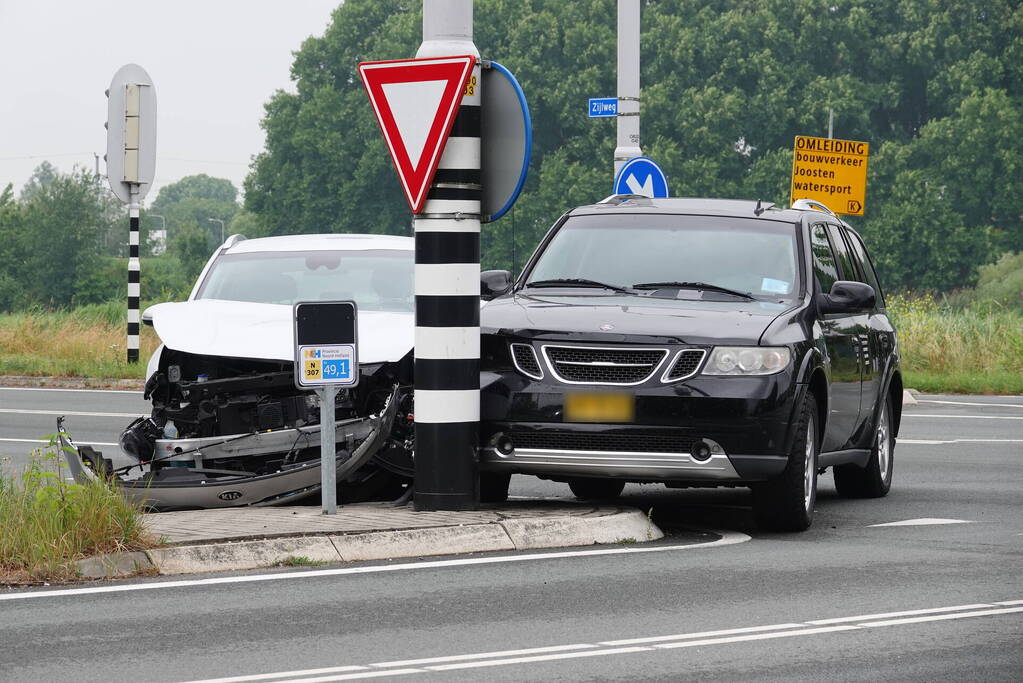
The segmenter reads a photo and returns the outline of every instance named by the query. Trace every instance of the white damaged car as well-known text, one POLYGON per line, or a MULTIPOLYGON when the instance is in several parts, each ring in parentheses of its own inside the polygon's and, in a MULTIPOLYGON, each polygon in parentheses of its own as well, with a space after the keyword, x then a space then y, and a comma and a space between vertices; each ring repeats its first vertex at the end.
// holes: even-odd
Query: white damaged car
POLYGON ((154 305, 143 313, 143 322, 153 326, 162 343, 149 361, 144 397, 152 402, 152 415, 135 420, 121 435, 120 446, 133 464, 115 469, 109 460, 88 446, 75 448, 66 434, 68 460, 77 480, 113 475, 128 494, 156 510, 280 504, 305 498, 320 491, 319 406, 316 393, 296 389, 293 377, 293 304, 299 301, 353 300, 358 304, 359 386, 339 391, 335 406, 338 480, 343 501, 399 496, 411 481, 413 441, 412 389, 414 322, 414 238, 397 236, 328 234, 285 236, 254 239, 233 235, 211 256, 187 301, 154 305))

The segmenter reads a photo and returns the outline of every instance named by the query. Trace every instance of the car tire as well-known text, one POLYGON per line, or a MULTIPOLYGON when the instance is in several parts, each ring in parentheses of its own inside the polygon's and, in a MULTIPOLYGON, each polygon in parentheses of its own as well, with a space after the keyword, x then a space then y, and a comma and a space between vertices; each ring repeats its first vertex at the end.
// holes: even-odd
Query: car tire
POLYGON ((567 483, 575 497, 582 500, 609 500, 618 498, 626 486, 624 481, 613 479, 585 478, 570 479, 567 483))
POLYGON ((875 429, 875 434, 870 457, 865 468, 851 463, 834 467, 834 478, 836 489, 839 495, 845 498, 881 498, 889 493, 893 477, 895 440, 892 428, 892 401, 890 395, 885 398, 875 429))
POLYGON ((510 474, 491 473, 490 472, 480 473, 480 503, 499 503, 507 501, 510 483, 510 474))
POLYGON ((758 526, 766 530, 793 532, 806 530, 812 523, 817 487, 819 436, 816 399, 809 393, 804 400, 797 427, 796 435, 785 470, 777 478, 753 486, 753 510, 758 526))

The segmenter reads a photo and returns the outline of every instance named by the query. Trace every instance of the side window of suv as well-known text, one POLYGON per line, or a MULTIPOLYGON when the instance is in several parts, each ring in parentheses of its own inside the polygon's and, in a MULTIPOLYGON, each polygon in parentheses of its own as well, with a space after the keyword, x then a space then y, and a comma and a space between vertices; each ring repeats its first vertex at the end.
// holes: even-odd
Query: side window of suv
POLYGON ((861 277, 859 272, 856 267, 845 241, 842 236, 843 231, 839 226, 832 224, 828 224, 827 226, 833 248, 836 254, 842 279, 860 281, 861 277))
POLYGON ((865 277, 865 282, 873 288, 875 293, 878 308, 885 308, 885 304, 882 290, 868 253, 860 237, 852 231, 846 231, 847 238, 852 247, 853 252, 858 262, 865 277))
POLYGON ((834 282, 839 279, 834 255, 824 224, 815 224, 810 227, 811 247, 814 273, 823 293, 829 292, 834 282))

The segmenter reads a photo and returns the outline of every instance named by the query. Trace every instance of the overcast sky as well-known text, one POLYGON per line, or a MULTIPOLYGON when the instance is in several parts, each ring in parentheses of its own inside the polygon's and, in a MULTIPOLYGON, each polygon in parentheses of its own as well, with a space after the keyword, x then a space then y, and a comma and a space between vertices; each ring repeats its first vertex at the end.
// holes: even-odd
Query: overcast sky
POLYGON ((339 0, 0 0, 0 191, 11 181, 19 192, 37 165, 46 160, 65 172, 77 164, 94 168, 93 152, 105 153, 107 104, 104 94, 117 68, 127 63, 139 63, 152 77, 158 100, 157 178, 146 202, 154 200, 160 186, 197 173, 230 179, 240 191, 251 157, 263 149, 263 131, 259 126, 264 104, 276 89, 295 90, 289 76, 293 53, 309 35, 322 35, 339 0))

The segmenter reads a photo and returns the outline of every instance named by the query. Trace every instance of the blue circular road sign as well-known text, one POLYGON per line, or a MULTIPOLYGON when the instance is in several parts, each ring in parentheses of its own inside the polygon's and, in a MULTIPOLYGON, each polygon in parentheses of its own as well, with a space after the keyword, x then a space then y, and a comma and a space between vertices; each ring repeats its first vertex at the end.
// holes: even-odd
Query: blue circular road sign
POLYGON ((670 196, 667 180, 665 174, 655 161, 646 157, 636 157, 627 161, 620 169, 615 179, 613 191, 614 194, 635 194, 655 198, 665 198, 670 196))

